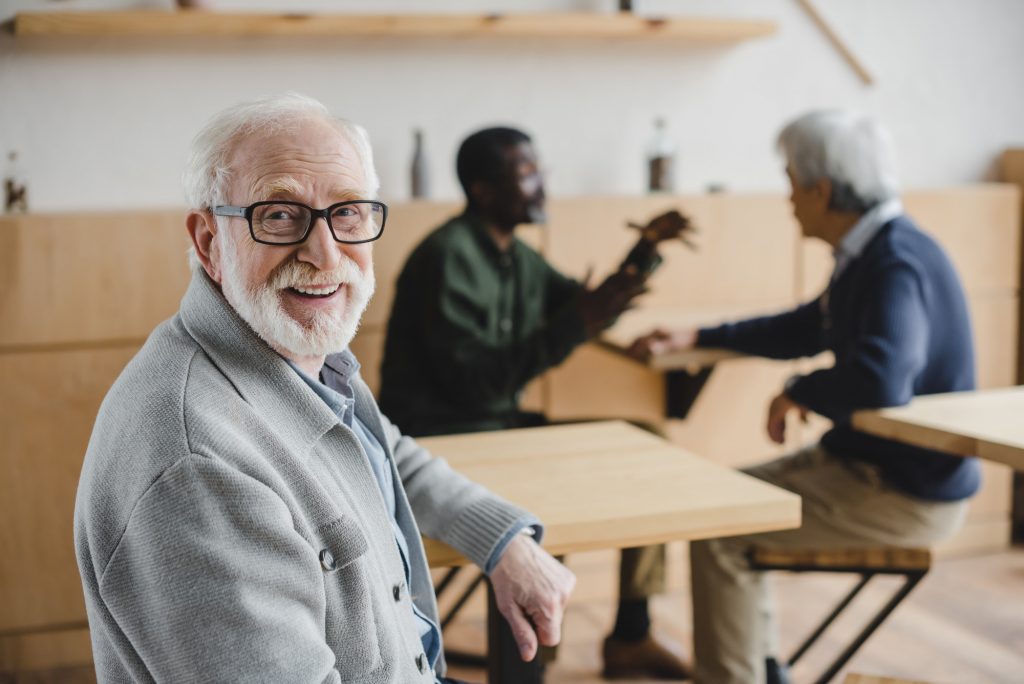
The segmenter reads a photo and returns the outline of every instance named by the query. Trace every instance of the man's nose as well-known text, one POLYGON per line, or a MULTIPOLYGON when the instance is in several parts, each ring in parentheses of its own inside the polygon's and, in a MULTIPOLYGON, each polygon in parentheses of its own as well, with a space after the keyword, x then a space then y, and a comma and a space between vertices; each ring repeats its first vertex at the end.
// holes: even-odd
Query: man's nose
POLYGON ((322 216, 317 216, 306 239, 301 245, 298 255, 299 260, 304 261, 323 271, 333 270, 340 265, 342 257, 342 244, 334 240, 331 230, 326 218, 322 216))

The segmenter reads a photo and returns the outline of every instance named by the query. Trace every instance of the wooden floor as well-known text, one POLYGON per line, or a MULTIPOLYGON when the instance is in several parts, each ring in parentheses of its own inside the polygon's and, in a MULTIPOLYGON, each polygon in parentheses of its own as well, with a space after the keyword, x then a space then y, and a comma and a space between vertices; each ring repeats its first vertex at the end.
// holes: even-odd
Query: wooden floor
MULTIPOLYGON (((958 559, 939 559, 923 582, 876 633, 835 681, 842 682, 849 671, 941 684, 1019 684, 1024 681, 1024 548, 1002 553, 958 559)), ((549 668, 548 683, 599 684, 600 643, 613 621, 618 556, 610 551, 573 555, 567 562, 580 579, 564 623, 564 640, 556 662, 549 668)), ((787 654, 854 581, 843 577, 820 575, 780 575, 776 576, 782 645, 787 654)), ((655 630, 660 635, 684 647, 680 651, 688 655, 691 634, 684 545, 670 545, 670 591, 653 602, 655 630)), ((843 637, 852 634, 896 579, 877 578, 878 588, 869 587, 793 673, 795 684, 811 681, 830 659, 843 637)), ((483 650, 484 604, 480 591, 446 633, 447 645, 468 650, 483 650)), ((0 676, 0 684, 92 684, 97 680, 89 667, 51 672, 0 676)), ((483 684, 486 677, 481 670, 452 667, 450 675, 483 684)))
MULTIPOLYGON (((1024 548, 1003 553, 967 558, 936 560, 931 572, 864 646, 834 681, 842 682, 846 673, 855 672, 946 684, 1019 684, 1024 681, 1024 548)), ((551 683, 596 684, 600 682, 600 644, 613 622, 618 557, 610 551, 573 555, 567 560, 579 581, 565 620, 562 645, 556 662, 549 668, 547 681, 551 683)), ((783 652, 787 655, 856 581, 852 576, 776 573, 775 580, 783 652)), ((812 681, 902 580, 878 577, 867 588, 791 673, 795 684, 812 681)), ((678 646, 681 654, 689 656, 691 635, 685 552, 683 544, 670 545, 670 591, 653 602, 655 632, 678 646)), ((483 650, 483 596, 476 596, 446 633, 447 646, 470 650, 483 650)), ((471 682, 485 682, 486 676, 482 670, 452 667, 449 675, 471 682)))

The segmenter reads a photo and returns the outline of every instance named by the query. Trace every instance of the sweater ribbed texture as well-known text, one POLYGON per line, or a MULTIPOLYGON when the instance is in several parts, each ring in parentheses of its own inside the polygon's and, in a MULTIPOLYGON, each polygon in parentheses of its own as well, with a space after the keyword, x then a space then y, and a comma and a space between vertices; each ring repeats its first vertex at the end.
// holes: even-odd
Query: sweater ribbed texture
POLYGON ((975 458, 964 458, 869 435, 851 428, 849 419, 854 410, 905 405, 915 396, 975 389, 973 339, 966 300, 953 265, 939 245, 904 216, 887 223, 822 296, 789 312, 700 330, 698 342, 700 346, 721 347, 772 358, 787 359, 811 356, 827 350, 835 355, 835 365, 798 378, 786 390, 793 400, 832 420, 835 426, 822 437, 822 446, 837 455, 876 464, 888 482, 909 494, 924 499, 946 501, 965 499, 980 487, 980 468, 975 458))

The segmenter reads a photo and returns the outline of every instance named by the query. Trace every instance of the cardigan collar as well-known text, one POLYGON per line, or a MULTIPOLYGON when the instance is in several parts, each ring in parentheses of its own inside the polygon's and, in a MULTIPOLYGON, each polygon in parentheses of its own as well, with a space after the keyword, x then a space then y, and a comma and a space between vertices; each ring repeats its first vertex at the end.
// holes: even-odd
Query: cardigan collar
POLYGON ((245 400, 276 432, 308 454, 315 443, 337 423, 337 418, 323 401, 307 386, 282 357, 257 335, 229 304, 216 284, 203 271, 195 271, 182 303, 179 315, 186 330, 245 400))

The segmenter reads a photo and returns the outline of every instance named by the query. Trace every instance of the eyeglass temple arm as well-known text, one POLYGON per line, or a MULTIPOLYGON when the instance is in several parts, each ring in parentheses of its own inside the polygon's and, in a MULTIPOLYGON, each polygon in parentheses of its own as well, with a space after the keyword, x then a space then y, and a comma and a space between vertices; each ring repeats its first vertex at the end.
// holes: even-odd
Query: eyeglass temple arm
POLYGON ((212 213, 219 216, 233 216, 244 217, 246 216, 247 208, 243 207, 227 205, 218 205, 213 208, 212 213))

